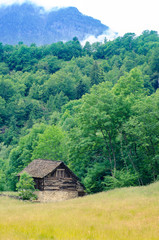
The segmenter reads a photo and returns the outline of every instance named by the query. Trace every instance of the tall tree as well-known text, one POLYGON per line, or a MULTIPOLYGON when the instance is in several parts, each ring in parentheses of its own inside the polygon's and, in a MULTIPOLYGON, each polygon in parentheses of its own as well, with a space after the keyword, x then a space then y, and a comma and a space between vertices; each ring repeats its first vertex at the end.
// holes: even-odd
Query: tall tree
POLYGON ((48 126, 44 132, 44 133, 39 136, 39 139, 36 147, 34 148, 32 156, 32 159, 40 158, 56 160, 62 160, 66 161, 67 157, 67 153, 65 147, 65 139, 66 135, 65 134, 60 127, 56 126, 48 126))

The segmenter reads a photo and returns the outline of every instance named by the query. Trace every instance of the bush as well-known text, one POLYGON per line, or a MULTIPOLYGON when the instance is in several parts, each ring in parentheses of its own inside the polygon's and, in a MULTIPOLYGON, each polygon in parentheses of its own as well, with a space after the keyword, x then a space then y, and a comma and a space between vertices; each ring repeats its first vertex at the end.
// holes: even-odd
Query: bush
POLYGON ((116 188, 127 187, 137 185, 138 177, 138 175, 133 173, 132 174, 130 170, 121 169, 123 170, 116 170, 114 176, 106 176, 104 177, 104 181, 102 183, 104 186, 104 190, 108 190, 116 188))
POLYGON ((89 169, 86 177, 84 180, 84 184, 86 188, 86 191, 89 193, 96 193, 104 190, 103 187, 102 182, 104 179, 105 174, 106 176, 106 167, 104 163, 95 163, 93 167, 89 169))
POLYGON ((35 189, 34 184, 35 184, 33 178, 27 173, 25 172, 21 174, 20 179, 16 186, 17 186, 17 189, 19 193, 19 197, 24 200, 33 200, 37 199, 37 197, 34 193, 35 189))
POLYGON ((0 170, 0 191, 5 191, 6 189, 6 177, 2 170, 0 170))

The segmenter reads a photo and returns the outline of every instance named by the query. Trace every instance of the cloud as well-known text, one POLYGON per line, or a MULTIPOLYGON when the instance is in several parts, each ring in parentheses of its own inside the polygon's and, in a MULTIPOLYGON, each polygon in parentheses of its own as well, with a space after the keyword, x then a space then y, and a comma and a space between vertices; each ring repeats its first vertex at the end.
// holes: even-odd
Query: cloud
POLYGON ((110 29, 106 31, 101 35, 100 35, 97 37, 96 37, 92 35, 91 35, 87 37, 85 37, 87 38, 80 43, 84 46, 87 41, 91 43, 91 44, 95 42, 104 42, 105 39, 109 40, 107 41, 115 39, 118 35, 117 33, 110 29))
POLYGON ((0 4, 5 5, 10 5, 15 3, 20 4, 24 3, 25 2, 29 2, 37 5, 42 6, 47 10, 48 10, 55 7, 62 7, 73 6, 78 2, 75 0, 0 0, 0 4))
POLYGON ((26 1, 22 0, 0 0, 0 4, 5 5, 10 5, 14 3, 19 3, 20 4, 26 1))

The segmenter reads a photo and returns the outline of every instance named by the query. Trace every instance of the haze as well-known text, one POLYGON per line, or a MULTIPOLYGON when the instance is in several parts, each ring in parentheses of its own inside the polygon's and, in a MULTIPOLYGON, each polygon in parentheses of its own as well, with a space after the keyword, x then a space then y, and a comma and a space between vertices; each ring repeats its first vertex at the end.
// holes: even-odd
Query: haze
MULTIPOLYGON (((129 0, 131 1, 124 0, 110 0, 108 1, 102 0, 95 1, 89 0, 33 0, 30 2, 32 2, 44 7, 48 10, 54 7, 59 7, 74 6, 78 8, 82 13, 100 20, 104 24, 108 26, 113 30, 118 33, 122 36, 124 34, 128 32, 133 32, 137 34, 137 35, 141 34, 145 30, 152 30, 159 31, 158 18, 158 4, 157 0, 146 1, 144 0, 129 0)), ((23 3, 25 0, 0 0, 0 4, 11 4, 16 2, 19 3, 23 3)))

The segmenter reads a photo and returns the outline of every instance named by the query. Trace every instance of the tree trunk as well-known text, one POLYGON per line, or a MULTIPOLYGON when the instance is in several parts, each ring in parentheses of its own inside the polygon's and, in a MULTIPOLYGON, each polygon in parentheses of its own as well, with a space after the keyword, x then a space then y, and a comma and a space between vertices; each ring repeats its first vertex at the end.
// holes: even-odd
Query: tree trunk
POLYGON ((109 144, 108 146, 107 140, 102 129, 101 130, 101 131, 104 141, 106 145, 106 150, 107 148, 109 157, 108 157, 110 164, 111 170, 111 174, 113 177, 113 172, 112 161, 110 151, 109 144))

